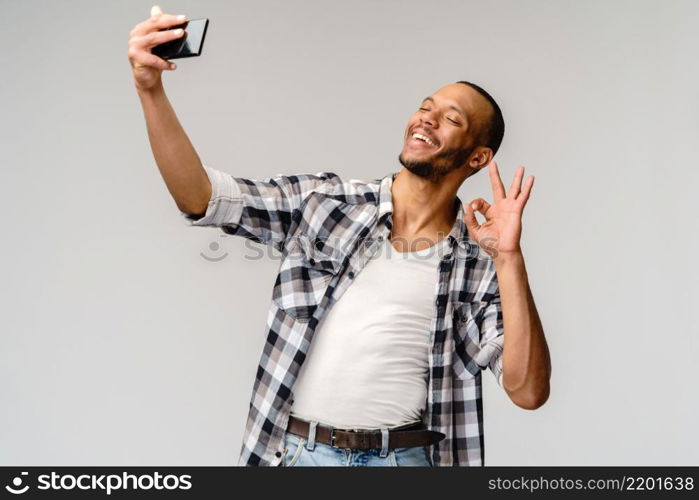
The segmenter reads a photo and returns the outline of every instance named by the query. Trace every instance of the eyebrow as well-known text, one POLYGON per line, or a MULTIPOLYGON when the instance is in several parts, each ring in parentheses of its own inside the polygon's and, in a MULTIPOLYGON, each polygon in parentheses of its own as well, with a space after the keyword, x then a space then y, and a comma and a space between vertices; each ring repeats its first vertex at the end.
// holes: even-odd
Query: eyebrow
MULTIPOLYGON (((466 113, 459 108, 454 105, 449 105, 449 108, 454 110, 461 114, 464 119, 468 120, 466 113)), ((430 101, 434 103, 434 99, 429 96, 424 98, 422 102, 424 103, 426 101, 430 101)))

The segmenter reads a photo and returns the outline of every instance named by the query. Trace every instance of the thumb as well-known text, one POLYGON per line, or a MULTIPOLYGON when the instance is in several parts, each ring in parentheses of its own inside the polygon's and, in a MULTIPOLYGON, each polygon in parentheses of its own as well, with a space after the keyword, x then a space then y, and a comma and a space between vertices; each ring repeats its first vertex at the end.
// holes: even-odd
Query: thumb
POLYGON ((151 9, 150 14, 153 18, 154 17, 163 13, 162 12, 161 8, 157 5, 153 5, 151 9))

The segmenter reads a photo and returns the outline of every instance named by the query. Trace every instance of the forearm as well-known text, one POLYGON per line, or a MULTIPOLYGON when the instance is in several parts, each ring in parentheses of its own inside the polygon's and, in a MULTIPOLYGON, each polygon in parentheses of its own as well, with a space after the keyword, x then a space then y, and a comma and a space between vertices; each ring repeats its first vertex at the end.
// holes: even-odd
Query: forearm
POLYGON ((157 85, 153 89, 145 91, 136 89, 143 108, 151 149, 162 177, 178 208, 186 213, 203 214, 206 210, 211 194, 212 187, 197 153, 181 125, 161 85, 157 85))
POLYGON ((511 399, 521 407, 533 409, 542 405, 548 397, 551 368, 550 356, 541 323, 529 285, 523 255, 520 253, 499 255, 495 260, 496 271, 502 307, 504 335, 503 360, 503 385, 511 399))

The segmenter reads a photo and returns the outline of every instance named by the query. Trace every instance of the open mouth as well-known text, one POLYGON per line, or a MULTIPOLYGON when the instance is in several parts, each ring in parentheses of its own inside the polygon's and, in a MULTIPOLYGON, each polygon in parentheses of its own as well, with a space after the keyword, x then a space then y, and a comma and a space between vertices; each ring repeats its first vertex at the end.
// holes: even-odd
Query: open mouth
POLYGON ((417 147, 430 148, 436 148, 437 144, 431 139, 425 135, 415 132, 411 134, 408 142, 409 144, 417 147))

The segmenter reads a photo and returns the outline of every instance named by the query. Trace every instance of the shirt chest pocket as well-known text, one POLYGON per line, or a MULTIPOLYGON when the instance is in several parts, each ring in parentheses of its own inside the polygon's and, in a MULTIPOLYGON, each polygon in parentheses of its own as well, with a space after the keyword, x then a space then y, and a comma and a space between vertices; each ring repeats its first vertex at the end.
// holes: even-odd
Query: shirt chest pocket
POLYGON ((480 350, 480 326, 487 302, 481 301, 460 302, 456 301, 452 303, 453 309, 453 319, 454 351, 452 362, 452 367, 456 376, 461 379, 471 378, 479 374, 482 369, 475 361, 480 350))
POLYGON ((278 276, 273 289, 273 300, 280 309, 290 316, 299 321, 308 321, 312 316, 322 300, 333 277, 341 270, 345 257, 343 253, 334 249, 329 249, 326 245, 323 250, 311 239, 302 235, 289 241, 284 259, 281 264, 278 276))

